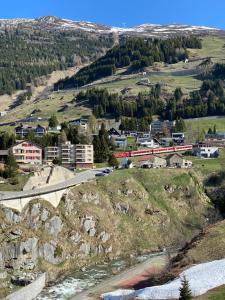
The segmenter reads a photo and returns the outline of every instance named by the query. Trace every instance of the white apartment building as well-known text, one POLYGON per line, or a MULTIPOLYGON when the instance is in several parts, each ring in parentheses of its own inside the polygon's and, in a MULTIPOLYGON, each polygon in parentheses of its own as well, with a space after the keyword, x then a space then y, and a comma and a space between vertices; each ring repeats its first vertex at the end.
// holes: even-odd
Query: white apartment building
POLYGON ((16 145, 12 147, 11 147, 10 151, 14 156, 18 164, 34 164, 41 165, 42 163, 42 148, 33 144, 32 143, 27 141, 23 141, 16 145))

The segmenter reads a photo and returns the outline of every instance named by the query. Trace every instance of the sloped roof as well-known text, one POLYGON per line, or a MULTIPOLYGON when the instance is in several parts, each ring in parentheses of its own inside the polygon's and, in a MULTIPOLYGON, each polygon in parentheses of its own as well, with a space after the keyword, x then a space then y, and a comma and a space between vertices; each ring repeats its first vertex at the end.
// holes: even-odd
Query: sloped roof
POLYGON ((183 156, 177 153, 171 153, 173 154, 169 154, 166 159, 168 159, 168 160, 175 156, 180 157, 178 158, 184 159, 183 156))
POLYGON ((139 162, 146 161, 153 159, 155 156, 153 155, 145 155, 147 156, 143 156, 138 160, 139 162))

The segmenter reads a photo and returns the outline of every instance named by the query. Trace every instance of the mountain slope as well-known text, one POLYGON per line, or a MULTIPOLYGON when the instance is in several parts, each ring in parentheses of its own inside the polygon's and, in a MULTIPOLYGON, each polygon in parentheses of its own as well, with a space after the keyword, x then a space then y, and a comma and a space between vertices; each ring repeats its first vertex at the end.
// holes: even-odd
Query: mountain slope
POLYGON ((213 28, 201 26, 171 25, 158 25, 146 24, 131 28, 120 28, 101 25, 90 22, 61 19, 53 16, 45 16, 37 19, 0 19, 0 94, 10 94, 17 90, 21 90, 25 89, 27 83, 37 85, 35 79, 41 76, 50 74, 55 70, 60 70, 79 65, 91 62, 104 55, 106 51, 126 36, 168 38, 173 36, 194 35, 217 35, 224 34, 223 31, 213 28))
POLYGON ((130 38, 120 45, 114 47, 106 53, 106 55, 97 60, 92 64, 82 69, 73 77, 60 82, 56 85, 56 89, 61 89, 79 86, 83 86, 99 79, 115 74, 117 69, 120 68, 128 67, 130 72, 144 70, 142 69, 151 66, 156 62, 162 62, 170 64, 185 60, 188 56, 187 48, 197 49, 201 49, 202 47, 200 39, 193 37, 177 37, 164 40, 153 39, 143 40, 145 39, 130 38))
POLYGON ((44 16, 37 19, 13 19, 9 20, 5 19, 0 20, 0 28, 4 28, 4 26, 8 26, 12 28, 19 26, 36 27, 47 29, 67 30, 82 31, 91 32, 97 34, 106 34, 115 33, 119 35, 133 35, 155 37, 162 37, 166 38, 172 35, 198 34, 224 34, 223 31, 216 28, 204 26, 196 26, 176 24, 161 25, 159 24, 143 24, 138 26, 127 28, 113 27, 105 25, 97 24, 92 22, 82 21, 75 21, 71 20, 63 19, 53 16, 44 16))
POLYGON ((79 269, 83 266, 102 260, 154 251, 159 251, 165 247, 170 246, 175 248, 181 246, 201 230, 207 222, 206 218, 210 210, 210 205, 207 199, 188 171, 177 169, 173 170, 129 170, 115 171, 111 175, 96 182, 90 182, 71 189, 67 196, 63 198, 56 210, 50 204, 44 201, 34 201, 27 205, 20 214, 7 208, 0 207, 0 239, 1 243, 0 250, 0 268, 5 269, 10 275, 20 269, 24 272, 39 270, 46 271, 51 279, 71 269, 79 269))

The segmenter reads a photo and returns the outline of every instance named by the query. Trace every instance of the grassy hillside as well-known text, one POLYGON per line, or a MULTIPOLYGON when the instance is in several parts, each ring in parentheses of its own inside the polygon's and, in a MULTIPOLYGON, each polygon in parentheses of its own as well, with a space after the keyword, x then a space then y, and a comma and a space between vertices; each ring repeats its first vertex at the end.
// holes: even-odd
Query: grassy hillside
MULTIPOLYGON (((177 264, 174 264, 175 270, 178 267, 183 269, 190 265, 212 261, 213 260, 224 259, 225 255, 225 221, 221 221, 214 225, 210 226, 205 230, 201 236, 188 246, 184 252, 180 254, 177 264)), ((222 286, 210 291, 203 295, 193 299, 200 300, 225 300, 225 286, 222 286)))
POLYGON ((199 297, 194 298, 197 300, 224 300, 225 298, 225 286, 221 286, 221 287, 215 289, 199 297))
POLYGON ((216 116, 214 117, 207 117, 201 118, 191 119, 184 121, 186 122, 187 130, 190 131, 192 131, 191 130, 195 132, 199 131, 201 134, 202 130, 205 130, 207 132, 209 128, 213 129, 215 124, 216 126, 217 131, 225 131, 225 117, 221 116, 216 117, 216 116))
MULTIPOLYGON (((8 224, 0 229, 1 249, 10 245, 19 245, 30 237, 38 239, 38 248, 41 249, 46 244, 53 248, 55 257, 51 257, 52 252, 48 252, 48 256, 41 255, 36 268, 49 271, 52 278, 71 268, 75 269, 102 259, 154 251, 159 251, 165 247, 176 248, 188 241, 206 225, 206 217, 211 207, 208 200, 193 175, 185 170, 125 170, 115 171, 112 175, 100 179, 95 183, 87 183, 72 189, 69 193, 60 203, 59 207, 55 209, 49 204, 44 201, 30 203, 20 215, 13 211, 17 223, 15 224, 6 217, 4 209, 0 207, 0 224, 8 224), (20 229, 22 234, 12 241, 10 233, 15 227, 20 229), (62 226, 56 227, 56 219, 62 221, 62 226), (78 241, 72 240, 73 235, 78 241)), ((18 253, 18 263, 26 258, 23 253, 18 253)))
MULTIPOLYGON (((193 75, 171 75, 171 72, 184 71, 195 69, 201 62, 201 59, 209 56, 213 57, 213 61, 216 62, 225 59, 225 53, 223 47, 225 43, 225 38, 214 37, 210 36, 211 37, 204 37, 202 40, 203 49, 190 50, 190 59, 195 59, 187 64, 181 62, 175 64, 167 65, 159 63, 149 68, 149 72, 155 72, 147 75, 147 76, 152 84, 160 83, 163 84, 163 89, 165 93, 174 91, 176 87, 180 86, 185 94, 189 93, 191 91, 199 88, 202 82, 194 77, 193 75)), ((63 93, 51 93, 47 96, 43 94, 40 98, 40 101, 36 102, 27 100, 23 104, 9 112, 6 116, 1 118, 1 122, 14 121, 15 119, 15 114, 19 118, 23 118, 29 115, 36 107, 41 110, 37 115, 44 118, 50 114, 56 113, 61 122, 73 119, 82 115, 91 113, 88 107, 71 103, 75 96, 81 89, 75 89, 66 91, 63 93), (69 106, 63 109, 64 106, 69 106)), ((120 93, 121 90, 127 87, 131 88, 127 95, 136 95, 140 92, 145 92, 149 90, 149 88, 145 86, 138 86, 136 83, 141 79, 140 75, 134 75, 130 77, 123 76, 119 70, 116 75, 111 78, 111 77, 96 82, 96 86, 102 88, 106 87, 111 92, 116 92, 120 93)), ((126 70, 122 69, 123 73, 126 70)))

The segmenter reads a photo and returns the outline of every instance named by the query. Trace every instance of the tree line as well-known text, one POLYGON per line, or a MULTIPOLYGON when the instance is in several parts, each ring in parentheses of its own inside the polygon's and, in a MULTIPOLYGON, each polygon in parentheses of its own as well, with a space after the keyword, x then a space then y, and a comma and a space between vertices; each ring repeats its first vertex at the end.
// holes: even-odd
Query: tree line
POLYGON ((108 51, 105 56, 102 57, 90 65, 82 69, 75 75, 69 78, 62 80, 55 84, 55 90, 69 88, 80 87, 102 78, 113 75, 118 68, 128 67, 130 72, 140 70, 148 66, 152 66, 154 62, 164 62, 169 64, 178 62, 188 58, 188 48, 202 48, 201 40, 196 37, 177 37, 165 40, 154 39, 128 38, 121 44, 108 51))
POLYGON ((225 112, 225 97, 224 84, 222 80, 204 80, 200 89, 190 92, 189 95, 184 95, 182 89, 178 87, 175 89, 174 93, 165 96, 159 83, 151 87, 148 93, 140 93, 136 96, 123 96, 116 93, 109 93, 107 89, 99 89, 95 88, 80 92, 76 97, 76 101, 80 101, 87 100, 93 109, 93 113, 97 118, 101 118, 109 116, 121 121, 121 128, 132 130, 145 127, 151 122, 153 115, 158 115, 163 119, 175 120, 178 118, 190 118, 203 117, 213 115, 223 115, 225 112))

